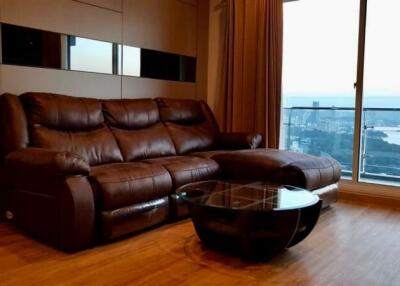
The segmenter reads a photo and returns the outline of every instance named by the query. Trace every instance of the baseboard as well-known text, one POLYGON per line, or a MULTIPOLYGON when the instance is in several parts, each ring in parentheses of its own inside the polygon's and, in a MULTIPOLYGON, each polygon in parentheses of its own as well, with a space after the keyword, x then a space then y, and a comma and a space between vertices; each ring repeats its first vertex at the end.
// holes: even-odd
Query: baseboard
POLYGON ((394 207, 399 207, 400 209, 400 200, 391 198, 374 196, 362 194, 354 193, 341 192, 339 196, 339 201, 348 200, 366 203, 381 205, 384 205, 394 207))
POLYGON ((361 183, 354 183, 350 181, 341 181, 340 184, 339 200, 350 200, 369 203, 384 205, 388 205, 400 208, 400 187, 395 187, 380 185, 361 183))

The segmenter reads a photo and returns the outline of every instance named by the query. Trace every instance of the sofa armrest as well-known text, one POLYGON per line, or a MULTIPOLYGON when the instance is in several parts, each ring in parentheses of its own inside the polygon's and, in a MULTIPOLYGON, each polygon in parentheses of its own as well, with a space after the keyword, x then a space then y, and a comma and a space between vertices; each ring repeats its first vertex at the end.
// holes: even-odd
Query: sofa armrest
POLYGON ((253 149, 257 148, 261 145, 262 139, 262 135, 258 133, 235 132, 233 133, 220 133, 218 137, 218 147, 222 149, 253 149))
POLYGON ((64 152, 39 148, 25 148, 10 153, 6 159, 6 168, 15 170, 17 169, 25 171, 28 174, 38 174, 42 176, 56 176, 60 175, 64 176, 73 175, 88 175, 90 171, 90 167, 88 163, 78 155, 68 152, 64 152))
POLYGON ((6 210, 13 215, 8 217, 23 230, 41 241, 67 251, 76 251, 93 245, 95 241, 95 199, 93 190, 87 176, 90 170, 89 164, 78 156, 68 152, 60 152, 35 148, 27 148, 10 153, 7 157, 5 166, 10 193, 11 201, 6 210))

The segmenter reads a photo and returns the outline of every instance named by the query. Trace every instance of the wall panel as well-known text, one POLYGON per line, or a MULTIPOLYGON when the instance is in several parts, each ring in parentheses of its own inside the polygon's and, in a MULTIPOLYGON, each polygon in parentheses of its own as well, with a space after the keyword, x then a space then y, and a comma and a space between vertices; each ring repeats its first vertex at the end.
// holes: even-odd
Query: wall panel
POLYGON ((198 5, 199 2, 207 2, 207 0, 198 0, 200 1, 194 0, 176 0, 182 2, 183 2, 183 3, 195 6, 198 5))
POLYGON ((3 65, 0 64, 0 95, 8 91, 4 89, 4 85, 2 84, 3 80, 3 65))
POLYGON ((200 1, 197 6, 198 14, 198 21, 197 26, 198 30, 197 43, 197 65, 196 78, 197 76, 196 85, 196 98, 198 99, 207 100, 208 71, 208 60, 209 28, 209 1, 200 1))
POLYGON ((0 6, 1 20, 6 23, 63 33, 114 42, 121 42, 121 13, 70 0, 0 0, 0 6))
POLYGON ((158 80, 142 78, 128 77, 122 77, 122 98, 150 98, 159 97, 182 98, 187 98, 196 99, 196 83, 178 82, 162 80, 158 80))
POLYGON ((28 91, 49 92, 64 94, 73 96, 77 96, 106 99, 107 98, 121 98, 121 76, 69 71, 57 70, 6 65, 1 65, 0 68, 1 92, 8 92, 16 94, 20 94, 28 91))
POLYGON ((224 91, 223 85, 220 83, 224 82, 224 64, 225 34, 226 28, 225 24, 227 15, 226 14, 226 6, 224 0, 209 0, 209 28, 208 53, 207 57, 208 61, 208 70, 207 93, 207 102, 213 110, 223 110, 221 105, 226 103, 221 101, 222 95, 224 91))
POLYGON ((206 98, 207 89, 208 13, 208 0, 147 0, 0 0, 0 21, 7 23, 113 42, 122 42, 128 45, 191 56, 197 56, 197 83, 191 83, 118 76, 59 70, 12 66, 0 64, 0 92, 11 92, 17 94, 28 91, 43 91, 80 96, 107 98, 121 98, 156 97, 160 96, 184 98, 206 98))
POLYGON ((123 7, 124 11, 123 16, 124 27, 123 28, 123 39, 125 44, 139 47, 192 56, 196 56, 197 42, 197 6, 177 0, 123 0, 123 7))
POLYGON ((122 0, 72 0, 74 1, 84 3, 91 5, 92 5, 119 12, 122 12, 122 0))

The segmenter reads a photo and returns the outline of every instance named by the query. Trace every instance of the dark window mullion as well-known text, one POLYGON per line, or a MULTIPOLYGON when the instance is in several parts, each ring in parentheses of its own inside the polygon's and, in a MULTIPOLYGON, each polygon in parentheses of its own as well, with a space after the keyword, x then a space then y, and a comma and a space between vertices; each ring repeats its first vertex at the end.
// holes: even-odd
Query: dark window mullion
POLYGON ((366 29, 367 11, 367 0, 360 0, 360 8, 359 31, 358 50, 357 73, 357 77, 355 86, 356 88, 355 120, 355 125, 353 147, 353 166, 352 179, 354 182, 358 182, 359 178, 361 139, 362 117, 363 96, 364 74, 365 52, 366 29))

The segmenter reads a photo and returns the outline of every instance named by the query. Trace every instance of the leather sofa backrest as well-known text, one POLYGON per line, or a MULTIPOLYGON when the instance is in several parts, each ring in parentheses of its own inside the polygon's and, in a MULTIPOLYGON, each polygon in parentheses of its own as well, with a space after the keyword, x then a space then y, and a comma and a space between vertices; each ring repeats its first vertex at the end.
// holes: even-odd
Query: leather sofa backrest
POLYGON ((122 100, 107 100, 103 101, 103 110, 106 122, 110 127, 118 143, 125 161, 132 161, 164 156, 177 155, 171 138, 164 124, 160 122, 159 111, 156 103, 151 99, 124 99, 122 100))
POLYGON ((139 160, 163 156, 168 156, 212 149, 215 145, 218 132, 218 126, 212 112, 204 101, 158 98, 154 100, 148 99, 101 100, 46 93, 37 93, 31 92, 19 96, 3 94, 0 99, 0 116, 2 127, 0 131, 1 138, 0 157, 1 163, 9 152, 27 146, 72 152, 81 156, 92 165, 139 160))
POLYGON ((104 121, 101 102, 96 99, 82 98, 45 93, 26 93, 20 96, 24 107, 29 127, 30 146, 62 151, 68 151, 79 155, 92 165, 97 165, 122 161, 122 156, 114 137, 104 121))
POLYGON ((18 149, 27 147, 29 139, 27 127, 27 123, 23 107, 18 97, 18 96, 10 94, 4 94, 0 96, 0 165, 4 163, 5 157, 11 152, 18 149))
POLYGON ((216 121, 212 112, 204 101, 161 98, 156 98, 155 100, 158 106, 160 114, 160 118, 165 124, 173 140, 176 150, 178 154, 185 154, 190 152, 207 150, 212 149, 216 142, 217 135, 219 131, 216 121))

